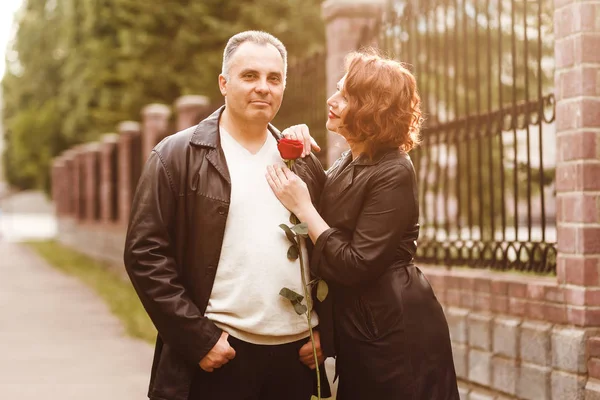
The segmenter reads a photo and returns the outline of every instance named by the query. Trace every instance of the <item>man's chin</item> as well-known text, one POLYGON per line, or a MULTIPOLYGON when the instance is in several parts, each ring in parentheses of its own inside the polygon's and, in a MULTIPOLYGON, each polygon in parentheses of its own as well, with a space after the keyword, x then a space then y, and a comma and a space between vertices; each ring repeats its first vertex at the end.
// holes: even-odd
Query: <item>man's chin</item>
POLYGON ((264 121, 267 123, 271 122, 274 118, 276 114, 270 109, 256 109, 251 111, 249 114, 250 118, 256 120, 257 122, 260 120, 264 121))

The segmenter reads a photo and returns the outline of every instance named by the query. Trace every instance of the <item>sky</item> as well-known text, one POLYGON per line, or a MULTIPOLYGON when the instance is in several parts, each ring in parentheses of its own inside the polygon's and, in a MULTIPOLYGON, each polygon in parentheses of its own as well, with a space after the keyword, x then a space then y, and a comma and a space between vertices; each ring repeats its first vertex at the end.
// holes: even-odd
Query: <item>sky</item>
POLYGON ((5 51, 13 31, 13 18, 15 13, 19 8, 23 2, 23 0, 0 0, 0 78, 4 75, 5 67, 5 51))

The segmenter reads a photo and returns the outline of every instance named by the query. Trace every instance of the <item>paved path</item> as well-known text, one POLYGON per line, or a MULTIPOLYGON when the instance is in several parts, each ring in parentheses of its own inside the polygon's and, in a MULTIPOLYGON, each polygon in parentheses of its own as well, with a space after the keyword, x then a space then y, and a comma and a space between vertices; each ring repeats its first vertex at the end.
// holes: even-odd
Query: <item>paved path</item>
POLYGON ((27 248, 13 243, 7 243, 0 238, 0 398, 15 400, 145 400, 153 349, 147 343, 127 337, 117 318, 112 315, 102 300, 75 278, 63 275, 27 248))

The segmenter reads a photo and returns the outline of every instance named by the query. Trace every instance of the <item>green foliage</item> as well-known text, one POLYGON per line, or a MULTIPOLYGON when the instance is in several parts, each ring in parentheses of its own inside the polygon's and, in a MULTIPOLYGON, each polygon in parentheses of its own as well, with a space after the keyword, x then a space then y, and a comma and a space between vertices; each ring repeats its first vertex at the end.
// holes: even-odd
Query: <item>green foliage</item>
POLYGON ((7 146, 3 162, 9 183, 21 188, 49 187, 50 160, 72 145, 96 139, 103 133, 112 132, 121 120, 138 120, 142 106, 154 102, 172 104, 180 95, 201 94, 209 96, 215 104, 222 101, 218 90, 217 77, 221 69, 222 52, 228 38, 239 31, 250 29, 266 30, 280 38, 287 46, 291 61, 324 48, 324 27, 320 15, 321 0, 257 0, 242 2, 231 0, 51 0, 27 0, 16 21, 16 35, 6 54, 7 71, 2 81, 4 103, 3 116, 7 146))

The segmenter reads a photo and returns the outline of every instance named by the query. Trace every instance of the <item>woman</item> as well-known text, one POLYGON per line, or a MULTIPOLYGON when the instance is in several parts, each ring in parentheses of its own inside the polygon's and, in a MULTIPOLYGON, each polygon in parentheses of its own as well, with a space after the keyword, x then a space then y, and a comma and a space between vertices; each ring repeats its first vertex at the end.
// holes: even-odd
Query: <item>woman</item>
MULTIPOLYGON (((448 329, 443 311, 426 279, 413 262, 419 230, 418 217, 417 185, 413 166, 407 152, 417 144, 420 124, 420 102, 414 77, 401 63, 370 54, 352 53, 347 58, 347 74, 339 81, 337 92, 328 100, 329 112, 327 127, 345 138, 351 148, 328 170, 318 210, 313 206, 304 182, 288 169, 277 166, 268 167, 267 180, 279 200, 303 222, 308 223, 310 240, 314 243, 310 267, 313 273, 329 282, 334 333, 328 331, 321 315, 321 338, 333 333, 337 355, 336 370, 339 375, 338 400, 398 399, 403 400, 459 400, 448 329)), ((294 127, 286 133, 293 135, 294 127)))

